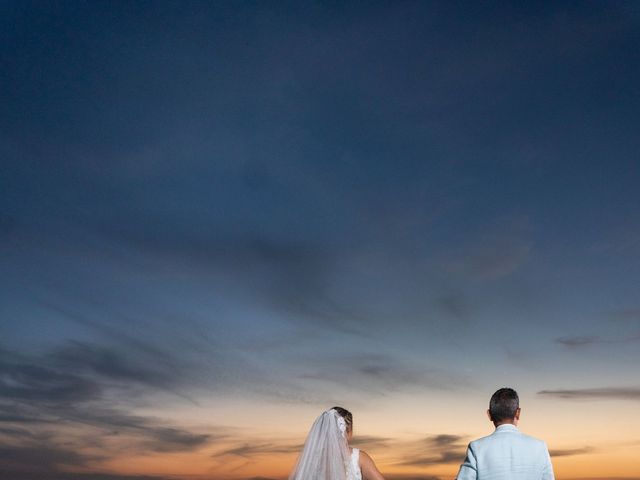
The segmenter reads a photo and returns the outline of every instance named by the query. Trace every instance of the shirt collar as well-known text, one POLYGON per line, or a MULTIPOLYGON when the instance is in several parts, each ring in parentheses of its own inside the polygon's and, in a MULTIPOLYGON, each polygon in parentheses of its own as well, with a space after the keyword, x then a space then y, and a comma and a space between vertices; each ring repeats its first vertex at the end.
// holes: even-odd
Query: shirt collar
POLYGON ((503 425, 499 425, 496 429, 496 432, 513 431, 518 431, 518 429, 515 425, 509 424, 501 424, 503 425))

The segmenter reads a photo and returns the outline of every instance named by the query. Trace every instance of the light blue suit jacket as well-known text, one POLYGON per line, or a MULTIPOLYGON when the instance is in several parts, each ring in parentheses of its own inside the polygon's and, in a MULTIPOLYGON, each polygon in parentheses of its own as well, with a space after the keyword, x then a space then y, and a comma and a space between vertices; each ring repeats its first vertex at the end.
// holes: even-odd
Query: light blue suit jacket
POLYGON ((465 461, 461 466, 456 480, 555 480, 549 453, 546 443, 533 437, 522 434, 514 425, 505 424, 497 427, 493 434, 471 442, 468 447, 465 461))

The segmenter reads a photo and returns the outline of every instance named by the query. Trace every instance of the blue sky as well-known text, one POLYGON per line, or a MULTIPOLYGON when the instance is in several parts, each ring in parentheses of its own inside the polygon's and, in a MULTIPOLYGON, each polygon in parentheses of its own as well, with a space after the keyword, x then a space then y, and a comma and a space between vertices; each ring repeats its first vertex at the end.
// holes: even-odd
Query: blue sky
MULTIPOLYGON (((447 2, 348 3, 52 2, 1 2, 0 121, 0 341, 5 379, 0 398, 7 409, 28 403, 37 417, 48 410, 39 397, 51 388, 68 406, 87 398, 65 399, 55 381, 40 383, 24 365, 91 382, 99 405, 131 412, 141 405, 221 405, 233 398, 276 405, 291 403, 314 412, 331 402, 351 402, 365 410, 367 397, 380 406, 395 394, 425 396, 454 391, 479 400, 504 383, 515 383, 534 400, 540 391, 571 390, 564 398, 638 399, 638 385, 640 214, 638 6, 632 2, 451 4, 447 2)), ((200 448, 205 440, 190 437, 185 444, 200 448)))

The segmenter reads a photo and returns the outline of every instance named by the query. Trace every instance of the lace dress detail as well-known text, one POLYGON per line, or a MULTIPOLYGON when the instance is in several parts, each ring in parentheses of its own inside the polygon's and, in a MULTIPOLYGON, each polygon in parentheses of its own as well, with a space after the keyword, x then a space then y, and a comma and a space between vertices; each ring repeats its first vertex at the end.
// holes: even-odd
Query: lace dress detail
POLYGON ((361 470, 359 464, 359 449, 353 447, 352 453, 350 459, 350 463, 349 467, 347 471, 347 480, 362 480, 362 475, 361 470))

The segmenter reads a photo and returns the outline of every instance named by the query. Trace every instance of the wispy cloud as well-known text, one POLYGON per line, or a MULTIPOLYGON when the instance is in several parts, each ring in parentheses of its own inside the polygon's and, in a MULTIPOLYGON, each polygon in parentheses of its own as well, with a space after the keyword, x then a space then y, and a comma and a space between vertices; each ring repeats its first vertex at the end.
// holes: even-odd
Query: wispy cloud
POLYGON ((126 475, 121 475, 113 473, 83 473, 63 472, 49 471, 36 473, 32 472, 26 472, 6 471, 0 470, 0 479, 3 480, 188 480, 184 477, 174 476, 126 475))
POLYGON ((62 347, 55 349, 50 356, 53 361, 66 371, 73 371, 84 370, 109 379, 142 384, 159 388, 166 388, 177 382, 173 377, 177 372, 157 368, 153 369, 146 365, 129 357, 126 352, 118 351, 113 348, 72 340, 62 347))
POLYGON ((565 337, 560 337, 555 340, 557 344, 558 343, 564 345, 568 347, 579 347, 584 346, 591 345, 595 343, 600 343, 601 341, 600 337, 594 336, 563 336, 565 337))
POLYGON ((640 388, 628 387, 606 387, 602 388, 576 389, 543 390, 538 392, 539 395, 564 399, 585 400, 633 400, 635 401, 640 400, 640 388))
MULTIPOLYGON (((185 270, 197 275, 205 275, 212 279, 224 277, 225 281, 221 288, 229 289, 257 303, 283 312, 300 319, 331 325, 335 328, 346 329, 349 323, 362 323, 366 317, 347 305, 341 304, 329 295, 327 288, 335 271, 338 258, 336 251, 309 241, 273 239, 261 235, 228 233, 222 236, 219 232, 198 233, 182 230, 175 226, 168 228, 159 235, 150 235, 146 232, 140 232, 134 223, 128 230, 119 230, 114 240, 123 242, 129 247, 151 260, 156 269, 185 270)), ((156 225, 155 230, 163 228, 156 225)))
POLYGON ((552 457, 563 457, 581 455, 589 453, 592 453, 596 450, 592 447, 586 446, 585 447, 569 449, 550 449, 549 452, 552 457))
POLYGON ((393 440, 391 438, 385 437, 365 435, 359 435, 353 439, 350 443, 351 445, 359 448, 363 448, 369 450, 373 450, 387 448, 389 447, 389 443, 393 440))
POLYGON ((466 444, 462 436, 447 434, 440 434, 415 442, 408 448, 409 454, 398 464, 406 466, 422 467, 434 465, 445 465, 462 462, 465 456, 466 444))
MULTIPOLYGON (((66 373, 72 372, 83 378, 88 375, 127 388, 136 388, 145 392, 164 391, 185 399, 197 406, 194 391, 220 391, 250 390, 257 395, 273 399, 310 403, 313 393, 291 384, 285 379, 277 379, 264 365, 264 355, 257 361, 252 360, 257 348, 243 348, 244 338, 235 345, 220 338, 215 331, 188 319, 181 318, 181 323, 185 326, 175 333, 172 324, 166 325, 157 321, 153 332, 148 332, 149 324, 137 318, 123 315, 111 306, 89 302, 77 302, 76 307, 61 307, 49 301, 39 301, 37 305, 49 314, 88 328, 100 339, 100 343, 74 340, 68 340, 52 349, 47 355, 47 361, 58 370, 66 373), (135 336, 130 332, 146 332, 135 336), (272 387, 277 382, 280 388, 272 387)), ((264 347, 272 340, 256 338, 255 343, 264 347)), ((299 335, 293 334, 296 341, 304 339, 299 335)))
MULTIPOLYGON (((95 349, 87 344, 72 344, 70 352, 62 348, 41 356, 28 356, 0 348, 0 404, 3 414, 0 418, 0 458, 11 459, 4 462, 4 468, 14 472, 28 471, 56 473, 64 466, 93 466, 108 457, 125 451, 129 454, 140 454, 194 451, 215 442, 225 435, 219 431, 194 431, 154 417, 134 415, 122 407, 114 408, 113 383, 104 381, 116 379, 126 383, 136 383, 149 378, 145 372, 136 370, 120 360, 114 352, 102 347, 95 349), (80 370, 73 363, 77 361, 88 364, 80 370), (109 440, 118 439, 117 448, 109 440)), ((134 394, 135 390, 127 389, 127 396, 134 394)), ((151 375, 152 383, 157 379, 151 375)))
MULTIPOLYGON (((157 361, 162 362, 166 368, 176 368, 177 361, 165 350, 153 344, 114 326, 100 321, 88 314, 79 311, 69 307, 63 307, 47 300, 38 300, 37 304, 46 311, 50 312, 63 317, 67 320, 95 331, 105 337, 124 345, 138 352, 141 352, 157 361)), ((99 305, 93 305, 107 314, 111 320, 118 319, 128 325, 132 325, 135 321, 129 317, 122 318, 121 314, 103 304, 99 305)))
POLYGON ((58 470, 63 467, 86 467, 90 461, 107 458, 86 455, 78 452, 72 448, 65 448, 51 445, 44 442, 32 442, 27 445, 6 445, 0 444, 0 463, 4 470, 10 470, 15 472, 26 471, 46 472, 58 470))
MULTIPOLYGON (((98 333, 105 344, 74 340, 69 340, 56 346, 46 354, 46 359, 39 359, 33 368, 43 365, 49 366, 61 375, 74 374, 77 381, 81 382, 89 376, 120 383, 124 386, 129 385, 137 385, 151 389, 167 391, 195 403, 185 392, 184 385, 190 378, 189 372, 193 371, 193 366, 184 358, 179 358, 167 349, 127 333, 124 328, 119 328, 106 322, 92 318, 91 314, 80 312, 68 307, 60 307, 48 301, 38 301, 38 306, 50 314, 54 314, 72 322, 85 326, 98 333)), ((132 326, 135 322, 129 318, 124 325, 132 326)), ((114 319, 115 312, 109 312, 114 319)), ((74 391, 80 392, 81 388, 74 391)))
POLYGON ((248 458, 256 456, 280 454, 289 454, 299 452, 303 449, 303 444, 286 444, 264 443, 257 443, 255 444, 245 444, 218 452, 212 455, 215 457, 230 455, 248 458))
POLYGON ((415 390, 434 389, 447 390, 468 387, 470 380, 465 375, 444 369, 433 367, 408 364, 398 357, 382 354, 356 354, 352 355, 316 358, 307 358, 304 362, 306 372, 302 374, 302 378, 322 382, 338 383, 342 386, 379 395, 384 395, 388 392, 400 390, 415 390), (339 376, 334 375, 336 371, 342 372, 339 376))
POLYGON ((577 348, 600 344, 616 344, 631 343, 640 341, 640 334, 635 335, 631 335, 621 338, 614 339, 601 337, 602 336, 566 336, 557 338, 555 342, 570 348, 577 348))

